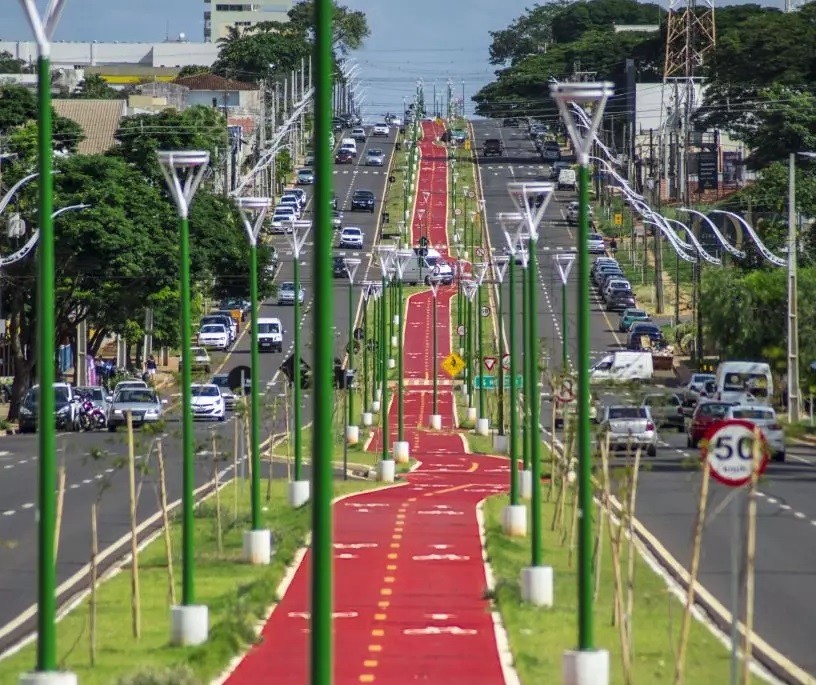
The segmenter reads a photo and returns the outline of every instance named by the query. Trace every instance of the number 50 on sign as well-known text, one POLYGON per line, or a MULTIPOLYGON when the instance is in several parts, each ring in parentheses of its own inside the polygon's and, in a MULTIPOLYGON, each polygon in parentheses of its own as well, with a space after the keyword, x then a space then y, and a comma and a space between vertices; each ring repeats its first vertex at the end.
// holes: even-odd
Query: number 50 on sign
MULTIPOLYGON (((733 419, 720 422, 711 427, 705 436, 702 456, 709 464, 712 476, 723 484, 733 487, 743 486, 750 481, 754 463, 755 426, 746 420, 733 419)), ((768 446, 761 432, 757 432, 759 439, 759 458, 757 464, 758 475, 764 472, 769 456, 768 446)))

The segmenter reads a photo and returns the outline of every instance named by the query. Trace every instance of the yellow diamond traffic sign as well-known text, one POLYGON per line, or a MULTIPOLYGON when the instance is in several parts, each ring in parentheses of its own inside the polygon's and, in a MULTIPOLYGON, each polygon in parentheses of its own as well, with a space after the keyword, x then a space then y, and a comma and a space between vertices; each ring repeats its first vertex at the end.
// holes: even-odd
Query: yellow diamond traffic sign
POLYGON ((451 353, 441 362, 441 368, 452 378, 458 376, 466 366, 465 361, 456 353, 451 353))

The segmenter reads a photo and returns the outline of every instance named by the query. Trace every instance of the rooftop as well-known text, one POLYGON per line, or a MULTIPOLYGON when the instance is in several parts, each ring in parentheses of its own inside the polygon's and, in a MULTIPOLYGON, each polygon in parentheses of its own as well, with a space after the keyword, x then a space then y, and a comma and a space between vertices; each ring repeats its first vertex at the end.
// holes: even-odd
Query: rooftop
POLYGON ((53 107, 57 114, 72 120, 81 126, 86 137, 78 146, 78 153, 83 154, 102 154, 116 145, 114 134, 118 130, 120 122, 126 111, 127 102, 120 99, 53 99, 53 107))
POLYGON ((174 83, 187 87, 192 91, 225 91, 229 92, 238 91, 255 91, 259 90, 259 86, 255 84, 236 81, 212 74, 198 74, 194 75, 175 79, 174 83))

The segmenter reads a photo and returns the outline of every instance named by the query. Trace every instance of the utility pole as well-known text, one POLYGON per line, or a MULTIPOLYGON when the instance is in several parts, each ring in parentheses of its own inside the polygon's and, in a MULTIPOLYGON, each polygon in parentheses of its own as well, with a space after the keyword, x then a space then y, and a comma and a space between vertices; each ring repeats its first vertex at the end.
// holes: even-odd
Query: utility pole
POLYGON ((790 153, 789 159, 788 218, 788 237, 787 241, 788 255, 788 368, 787 372, 788 380, 788 418, 791 423, 799 422, 800 411, 799 370, 797 300, 798 296, 797 281, 797 219, 795 203, 795 153, 790 153))

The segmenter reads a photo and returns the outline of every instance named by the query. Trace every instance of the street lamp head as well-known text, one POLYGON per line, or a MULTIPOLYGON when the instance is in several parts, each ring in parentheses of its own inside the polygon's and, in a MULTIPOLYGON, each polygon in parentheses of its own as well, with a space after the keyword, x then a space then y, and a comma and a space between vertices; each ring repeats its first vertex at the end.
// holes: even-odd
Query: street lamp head
POLYGON ((563 103, 575 102, 579 104, 587 104, 598 103, 606 99, 612 95, 614 91, 614 84, 610 82, 559 82, 550 85, 550 94, 557 103, 565 102, 563 103))
POLYGON ((614 85, 610 82, 567 82, 550 84, 551 95, 556 102, 563 120, 567 127, 577 158, 578 163, 582 166, 588 166, 588 157, 592 143, 599 126, 607 100, 614 93, 614 85), (575 103, 580 106, 587 105, 595 105, 591 121, 586 121, 586 117, 582 117, 581 123, 586 126, 585 132, 579 132, 575 114, 569 107, 569 103, 575 103))
POLYGON ((383 275, 387 275, 395 258, 396 248, 394 245, 383 245, 381 244, 377 246, 377 253, 383 275))
POLYGON ((500 284, 503 282, 510 259, 508 255, 500 255, 493 258, 493 276, 495 281, 500 284))
POLYGON ((511 182, 507 187, 510 197, 523 218, 532 240, 538 240, 538 229, 553 195, 555 188, 554 183, 538 182, 511 182))
POLYGON ((481 285, 484 279, 487 272, 488 267, 488 263, 482 262, 473 263, 471 269, 476 281, 477 285, 481 285))
POLYGON ((343 257, 343 261, 346 271, 349 282, 353 284, 356 273, 361 263, 361 259, 352 257, 343 257))
POLYGON ((307 236, 312 226, 312 222, 308 220, 297 220, 290 223, 292 228, 291 233, 285 233, 287 239, 292 249, 294 258, 299 259, 301 250, 305 242, 307 236))
POLYGON ((250 213, 258 213, 264 210, 268 210, 271 203, 270 199, 266 197, 237 197, 233 199, 238 209, 250 213))
POLYGON ((401 249, 396 251, 393 264, 396 272, 396 276, 399 281, 402 281, 406 267, 410 261, 415 255, 413 249, 401 249))
POLYGON ((478 290, 479 285, 475 280, 469 279, 470 280, 463 281, 462 285, 464 293, 467 299, 472 302, 478 290))
POLYGON ((186 219, 189 215, 189 209, 194 195, 203 178, 208 166, 210 155, 207 151, 190 150, 174 151, 159 150, 156 154, 165 180, 176 204, 180 218, 186 219))
POLYGON ((553 259, 557 268, 563 285, 566 286, 570 273, 577 256, 577 253, 572 252, 571 252, 553 254, 553 259))

